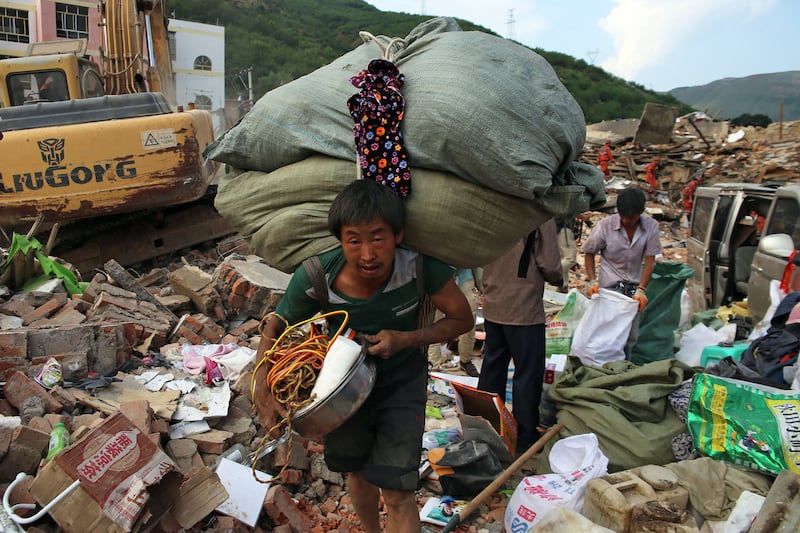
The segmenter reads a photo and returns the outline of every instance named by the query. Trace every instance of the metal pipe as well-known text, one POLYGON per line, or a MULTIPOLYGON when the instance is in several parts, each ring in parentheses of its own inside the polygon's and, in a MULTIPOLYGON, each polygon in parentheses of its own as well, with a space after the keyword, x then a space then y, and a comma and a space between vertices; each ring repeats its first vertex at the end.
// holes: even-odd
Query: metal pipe
POLYGON ((38 512, 30 517, 25 518, 18 516, 13 512, 17 509, 27 509, 36 508, 31 504, 19 504, 12 507, 8 500, 13 488, 19 483, 25 480, 28 475, 23 472, 18 474, 15 479, 6 490, 3 496, 3 507, 5 511, 14 522, 18 524, 28 524, 36 521, 49 512, 50 509, 56 505, 80 485, 80 480, 77 479, 38 512))

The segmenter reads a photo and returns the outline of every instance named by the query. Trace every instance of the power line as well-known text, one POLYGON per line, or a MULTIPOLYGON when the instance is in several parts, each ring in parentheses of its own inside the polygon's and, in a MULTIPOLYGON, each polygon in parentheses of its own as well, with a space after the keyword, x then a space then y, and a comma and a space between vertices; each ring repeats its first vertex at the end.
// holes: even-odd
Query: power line
POLYGON ((513 9, 509 9, 509 16, 507 24, 508 26, 508 36, 507 34, 508 39, 512 39, 512 41, 515 37, 514 30, 514 25, 515 21, 514 16, 514 9, 512 8, 513 9))

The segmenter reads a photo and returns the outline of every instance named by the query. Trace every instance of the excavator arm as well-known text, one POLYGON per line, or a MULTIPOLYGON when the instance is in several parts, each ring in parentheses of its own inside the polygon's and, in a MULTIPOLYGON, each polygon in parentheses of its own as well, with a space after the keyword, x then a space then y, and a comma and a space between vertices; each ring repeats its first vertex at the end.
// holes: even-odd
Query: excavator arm
POLYGON ((106 93, 111 95, 130 94, 142 92, 160 92, 165 95, 171 106, 176 106, 174 77, 169 49, 169 37, 163 0, 104 0, 99 4, 103 16, 104 44, 103 59, 106 93))

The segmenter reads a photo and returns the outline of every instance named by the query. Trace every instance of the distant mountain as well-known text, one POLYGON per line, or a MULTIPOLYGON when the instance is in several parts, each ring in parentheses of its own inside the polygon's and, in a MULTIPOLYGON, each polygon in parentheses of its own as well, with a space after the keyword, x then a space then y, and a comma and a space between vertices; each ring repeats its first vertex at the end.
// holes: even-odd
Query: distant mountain
POLYGON ((735 118, 743 114, 761 114, 769 116, 774 122, 779 120, 781 102, 783 102, 783 121, 800 120, 800 71, 787 71, 778 73, 760 74, 739 78, 725 78, 700 86, 674 88, 668 92, 678 100, 710 115, 723 119, 735 118))

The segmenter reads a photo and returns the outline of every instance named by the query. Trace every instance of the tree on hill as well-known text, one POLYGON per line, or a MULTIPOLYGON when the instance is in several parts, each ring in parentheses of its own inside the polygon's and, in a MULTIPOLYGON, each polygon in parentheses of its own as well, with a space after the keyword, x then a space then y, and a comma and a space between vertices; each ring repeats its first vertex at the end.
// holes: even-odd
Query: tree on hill
MULTIPOLYGON (((167 0, 167 12, 174 18, 225 26, 227 97, 233 99, 239 96, 247 99, 247 88, 240 73, 252 68, 255 99, 268 91, 293 80, 327 64, 361 44, 358 31, 366 30, 376 35, 405 36, 415 27, 432 17, 405 13, 383 12, 361 0, 211 0, 167 0)), ((669 94, 655 92, 613 76, 599 68, 565 54, 534 49, 552 65, 562 82, 580 104, 587 122, 619 118, 639 118, 647 101, 676 107, 681 115, 693 110, 669 94)), ((495 35, 492 31, 465 20, 456 19, 463 31, 482 31, 495 35)))

